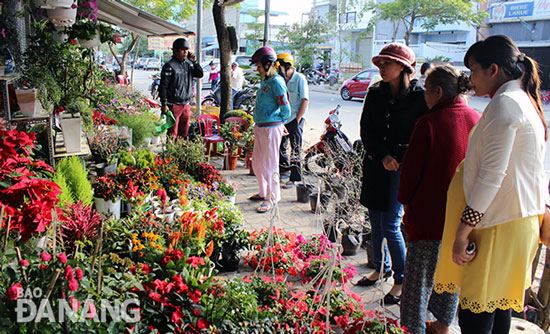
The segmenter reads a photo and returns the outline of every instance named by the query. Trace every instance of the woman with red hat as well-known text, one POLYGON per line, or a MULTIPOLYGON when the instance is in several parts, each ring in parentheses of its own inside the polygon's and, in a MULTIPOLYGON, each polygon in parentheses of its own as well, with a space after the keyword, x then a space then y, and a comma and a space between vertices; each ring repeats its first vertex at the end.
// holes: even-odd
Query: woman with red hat
POLYGON ((361 138, 366 152, 363 164, 363 180, 361 196, 361 203, 368 208, 370 221, 376 271, 358 281, 357 286, 372 286, 382 277, 386 279, 391 276, 393 270, 394 286, 384 298, 386 304, 399 304, 404 274, 405 258, 405 243, 400 228, 403 209, 397 199, 399 186, 401 162, 409 143, 416 120, 422 115, 428 112, 424 97, 424 90, 414 77, 415 67, 415 53, 403 43, 389 43, 371 61, 379 68, 383 82, 377 87, 372 87, 367 94, 364 102, 361 120, 361 138), (384 253, 384 260, 382 263, 382 242, 384 238, 388 241, 384 253))

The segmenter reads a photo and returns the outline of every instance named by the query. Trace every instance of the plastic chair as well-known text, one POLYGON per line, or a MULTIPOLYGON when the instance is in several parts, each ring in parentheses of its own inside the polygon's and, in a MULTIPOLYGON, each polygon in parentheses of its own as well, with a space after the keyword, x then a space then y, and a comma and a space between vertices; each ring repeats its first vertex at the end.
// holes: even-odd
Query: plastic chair
POLYGON ((224 141, 222 137, 217 134, 213 134, 213 124, 215 121, 218 128, 220 124, 220 121, 218 117, 214 115, 207 114, 205 115, 200 115, 198 118, 199 129, 204 142, 206 146, 206 154, 210 156, 210 150, 213 143, 214 145, 212 155, 217 155, 217 143, 224 141))
POLYGON ((121 75, 117 75, 117 79, 120 86, 128 86, 128 78, 125 76, 121 75))
MULTIPOLYGON (((239 124, 239 126, 243 128, 245 132, 248 130, 248 122, 242 118, 240 117, 230 117, 225 120, 226 123, 235 123, 239 124)), ((241 156, 242 152, 242 147, 239 147, 238 150, 238 155, 241 156)))

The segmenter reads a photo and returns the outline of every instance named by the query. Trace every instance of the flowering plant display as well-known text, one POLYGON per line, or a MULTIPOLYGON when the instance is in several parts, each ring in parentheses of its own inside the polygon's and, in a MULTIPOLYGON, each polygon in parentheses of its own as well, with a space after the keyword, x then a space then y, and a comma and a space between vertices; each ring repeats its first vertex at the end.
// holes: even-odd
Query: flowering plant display
POLYGON ((109 162, 113 160, 117 152, 123 151, 128 148, 128 143, 117 134, 114 127, 112 127, 100 124, 97 124, 90 127, 87 133, 88 141, 90 149, 96 161, 109 162))
POLYGON ((229 152, 233 155, 238 148, 243 146, 241 129, 238 123, 228 122, 230 123, 225 123, 221 125, 219 129, 221 137, 223 138, 229 152))
POLYGON ((112 173, 107 173, 105 176, 97 177, 92 181, 92 185, 94 190, 94 197, 103 199, 107 201, 117 201, 121 197, 124 192, 124 189, 120 182, 117 179, 116 174, 112 173))
POLYGON ((94 125, 116 125, 116 120, 113 119, 106 116, 105 115, 104 113, 93 110, 93 112, 92 121, 94 125))
POLYGON ((26 241, 35 233, 44 232, 52 220, 52 214, 58 201, 57 197, 60 193, 60 187, 48 179, 52 177, 53 168, 42 161, 31 158, 31 152, 34 147, 35 134, 29 134, 15 130, 10 131, 0 130, 0 205, 4 210, 4 217, 0 218, 0 226, 5 228, 7 223, 7 216, 11 217, 9 231, 18 231, 26 241))
POLYGON ((69 29, 68 33, 69 37, 69 41, 77 39, 82 40, 93 40, 98 34, 100 39, 101 43, 109 42, 114 44, 122 42, 121 41, 120 33, 115 29, 108 25, 104 23, 99 23, 95 21, 86 19, 78 21, 69 29))

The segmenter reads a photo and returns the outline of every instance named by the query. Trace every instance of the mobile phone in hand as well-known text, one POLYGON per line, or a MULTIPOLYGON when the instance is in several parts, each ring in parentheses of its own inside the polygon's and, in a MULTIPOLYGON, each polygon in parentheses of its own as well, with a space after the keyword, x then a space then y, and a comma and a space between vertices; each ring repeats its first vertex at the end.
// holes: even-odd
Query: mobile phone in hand
POLYGON ((473 255, 475 253, 476 249, 476 244, 473 242, 471 242, 468 246, 466 250, 466 254, 471 255, 473 255))

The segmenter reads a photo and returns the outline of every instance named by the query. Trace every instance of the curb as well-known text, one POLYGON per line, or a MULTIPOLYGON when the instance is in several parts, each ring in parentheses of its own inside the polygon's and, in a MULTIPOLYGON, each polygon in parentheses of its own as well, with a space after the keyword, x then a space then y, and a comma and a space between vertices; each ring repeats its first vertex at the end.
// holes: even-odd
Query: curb
POLYGON ((318 92, 331 94, 335 95, 339 95, 339 91, 338 90, 334 90, 329 88, 325 88, 321 86, 317 86, 309 85, 310 90, 313 91, 318 92))

